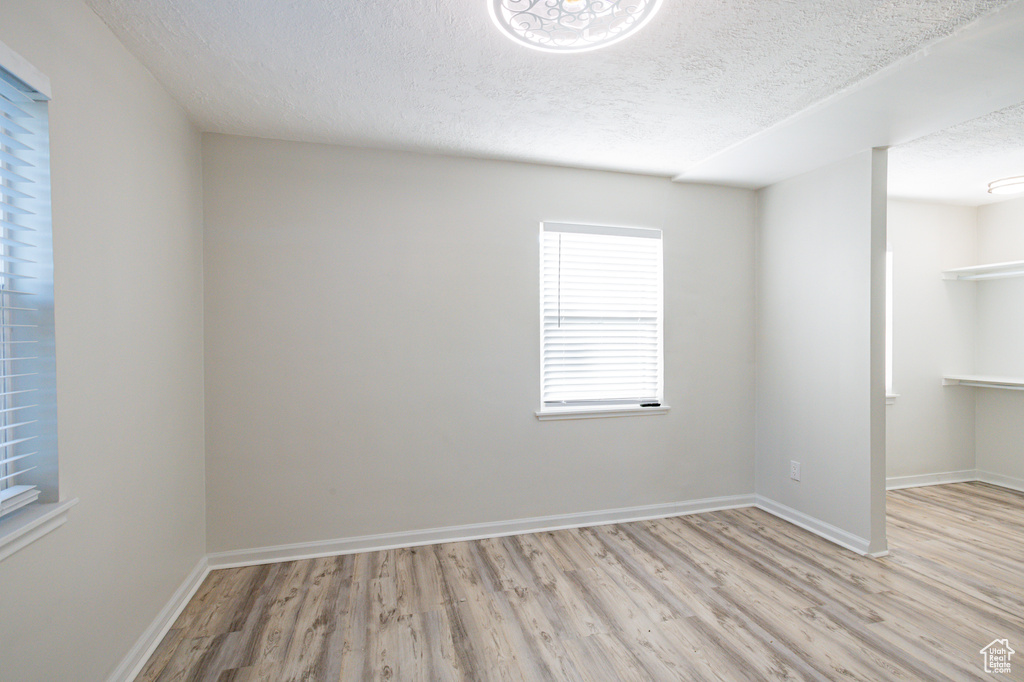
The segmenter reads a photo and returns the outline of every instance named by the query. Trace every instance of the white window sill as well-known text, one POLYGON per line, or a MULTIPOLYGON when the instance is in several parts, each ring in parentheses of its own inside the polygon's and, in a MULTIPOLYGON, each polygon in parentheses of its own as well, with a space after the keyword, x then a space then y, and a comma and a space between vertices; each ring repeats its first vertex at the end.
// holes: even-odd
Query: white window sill
POLYGON ((558 420, 605 418, 616 417, 659 415, 667 414, 671 408, 666 405, 655 407, 623 406, 614 406, 583 408, 551 408, 535 412, 537 419, 541 421, 558 420))
POLYGON ((893 405, 900 394, 886 394, 886 405, 893 405))
POLYGON ((71 507, 78 503, 78 497, 60 502, 45 504, 34 504, 0 520, 0 561, 11 555, 64 524, 71 507))

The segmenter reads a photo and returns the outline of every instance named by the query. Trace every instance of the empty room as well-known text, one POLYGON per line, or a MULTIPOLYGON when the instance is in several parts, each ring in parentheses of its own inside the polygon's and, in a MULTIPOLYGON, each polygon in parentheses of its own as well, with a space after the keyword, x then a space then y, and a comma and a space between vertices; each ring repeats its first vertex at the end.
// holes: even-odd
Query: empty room
POLYGON ((417 0, 401 3, 314 0, 2 0, 0 21, 0 681, 9 682, 385 680, 1024 680, 1024 441, 1024 0, 417 0))

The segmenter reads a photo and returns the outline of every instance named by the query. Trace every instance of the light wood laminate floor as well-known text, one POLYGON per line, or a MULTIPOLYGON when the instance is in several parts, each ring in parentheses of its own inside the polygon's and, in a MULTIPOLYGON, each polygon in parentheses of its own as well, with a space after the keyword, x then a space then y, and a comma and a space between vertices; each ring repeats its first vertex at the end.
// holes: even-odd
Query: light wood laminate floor
POLYGON ((1024 495, 978 482, 888 492, 890 557, 865 559, 754 508, 667 519, 212 571, 144 668, 139 680, 285 681, 290 680, 778 680, 782 679, 951 680, 985 679, 980 648, 1003 637, 1018 651, 1011 674, 997 679, 1024 679, 1024 495))

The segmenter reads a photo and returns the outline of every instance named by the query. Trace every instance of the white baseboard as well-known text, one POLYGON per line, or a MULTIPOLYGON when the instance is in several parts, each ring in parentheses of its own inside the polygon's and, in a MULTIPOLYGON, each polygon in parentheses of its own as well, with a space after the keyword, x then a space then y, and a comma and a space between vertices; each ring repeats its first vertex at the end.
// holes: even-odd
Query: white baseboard
POLYGON ((887 490, 891 490, 954 483, 978 481, 1018 491, 1024 492, 1024 479, 977 469, 910 476, 892 477, 887 478, 887 490))
POLYGON ((869 541, 811 516, 758 494, 755 501, 755 506, 780 518, 861 555, 875 557, 884 556, 888 552, 869 552, 869 541))
POLYGON ((977 470, 976 475, 976 480, 986 483, 1014 490, 1024 492, 1024 479, 1014 477, 981 470, 977 470))
POLYGON ((886 489, 890 490, 944 484, 966 482, 977 480, 977 470, 971 469, 970 470, 954 471, 928 474, 892 477, 886 478, 886 489))
POLYGON ((157 647, 204 580, 210 570, 206 556, 203 556, 170 599, 110 676, 107 682, 130 682, 134 680, 157 647))
POLYGON ((503 521, 497 522, 444 527, 413 531, 351 537, 320 541, 211 553, 207 557, 211 569, 235 567, 378 550, 473 540, 495 537, 662 518, 727 509, 754 506, 754 495, 738 495, 681 502, 503 521))

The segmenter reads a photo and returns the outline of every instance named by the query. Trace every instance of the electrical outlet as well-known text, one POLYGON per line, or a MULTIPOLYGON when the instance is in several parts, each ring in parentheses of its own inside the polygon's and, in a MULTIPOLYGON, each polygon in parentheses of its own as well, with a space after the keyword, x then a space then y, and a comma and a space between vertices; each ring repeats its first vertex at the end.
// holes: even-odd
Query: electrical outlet
POLYGON ((799 462, 791 460, 790 465, 790 478, 795 481, 800 481, 801 477, 801 466, 799 462))

